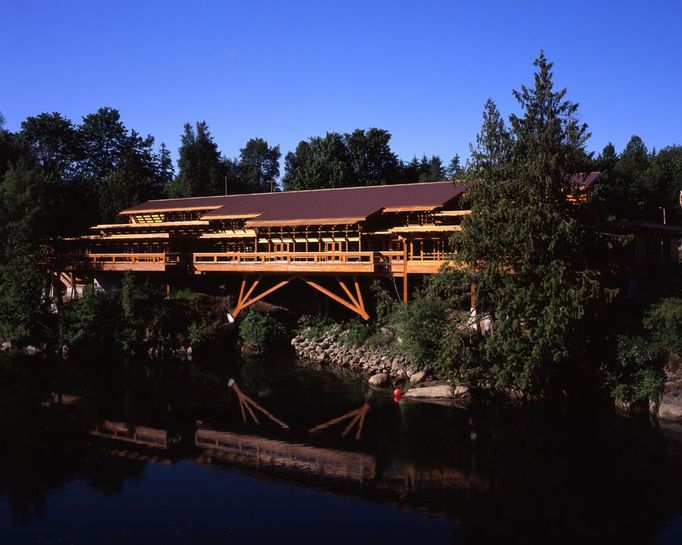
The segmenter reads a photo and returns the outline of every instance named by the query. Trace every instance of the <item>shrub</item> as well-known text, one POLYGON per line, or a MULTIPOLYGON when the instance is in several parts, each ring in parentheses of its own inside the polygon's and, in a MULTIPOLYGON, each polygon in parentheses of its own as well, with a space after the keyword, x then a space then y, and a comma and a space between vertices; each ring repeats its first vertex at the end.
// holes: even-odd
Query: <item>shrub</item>
POLYGON ((205 330, 197 321, 193 321, 189 326, 187 332, 187 340, 190 346, 197 346, 203 343, 206 339, 206 334, 205 330))
POLYGON ((283 324, 268 314, 261 313, 251 309, 239 324, 239 334, 241 339, 245 346, 257 352, 266 352, 275 348, 281 345, 286 335, 286 330, 283 324))
POLYGON ((303 328, 307 332, 307 337, 314 340, 322 337, 326 334, 332 331, 339 326, 337 323, 326 316, 313 316, 304 321, 303 328))
POLYGON ((343 343, 346 344, 357 347, 364 345, 373 333, 373 330, 371 326, 365 322, 358 319, 347 321, 343 328, 344 332, 341 338, 343 343))
POLYGON ((61 343, 76 351, 87 351, 100 352, 118 348, 118 335, 120 334, 121 310, 118 299, 114 296, 104 293, 96 292, 93 288, 84 289, 82 296, 65 305, 59 328, 59 338, 61 343))
POLYGON ((606 383, 609 388, 611 396, 615 399, 626 401, 647 401, 652 397, 658 395, 662 390, 665 379, 661 366, 662 353, 657 346, 641 336, 631 337, 621 336, 618 341, 616 364, 608 371, 606 383))
POLYGON ((407 305, 398 305, 393 307, 393 321, 401 350, 405 352, 413 363, 421 366, 438 364, 444 369, 454 370, 457 363, 453 357, 460 352, 452 349, 456 346, 460 346, 466 335, 460 335, 460 329, 466 330, 466 322, 462 323, 462 311, 468 304, 469 291, 468 282, 462 274, 455 272, 442 272, 428 279, 424 287, 415 293, 412 301, 407 305))
POLYGON ((660 302, 652 306, 646 313, 643 322, 645 330, 649 332, 652 341, 660 348, 670 352, 682 350, 682 298, 677 297, 665 298, 660 302))

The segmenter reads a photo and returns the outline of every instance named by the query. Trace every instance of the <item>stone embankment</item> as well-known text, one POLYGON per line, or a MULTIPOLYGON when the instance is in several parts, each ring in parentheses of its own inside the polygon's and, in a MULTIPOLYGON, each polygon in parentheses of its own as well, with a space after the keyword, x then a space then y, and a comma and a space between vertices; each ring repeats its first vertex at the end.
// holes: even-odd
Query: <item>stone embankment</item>
POLYGON ((397 353, 388 346, 355 346, 344 341, 344 335, 339 328, 333 328, 323 334, 315 337, 310 336, 307 330, 300 331, 290 342, 302 364, 317 367, 326 368, 340 374, 356 376, 368 379, 371 385, 379 387, 386 387, 392 385, 416 384, 421 383, 430 378, 435 378, 431 369, 420 369, 409 362, 405 356, 397 353))
POLYGON ((429 368, 420 369, 409 361, 404 355, 398 353, 389 346, 355 346, 345 340, 345 334, 338 326, 321 335, 312 337, 307 329, 299 332, 291 341, 301 364, 317 368, 325 368, 335 373, 363 378, 373 387, 378 388, 399 387, 406 391, 405 397, 424 400, 435 399, 454 399, 468 396, 468 389, 462 385, 454 387, 438 379, 433 369, 429 368))

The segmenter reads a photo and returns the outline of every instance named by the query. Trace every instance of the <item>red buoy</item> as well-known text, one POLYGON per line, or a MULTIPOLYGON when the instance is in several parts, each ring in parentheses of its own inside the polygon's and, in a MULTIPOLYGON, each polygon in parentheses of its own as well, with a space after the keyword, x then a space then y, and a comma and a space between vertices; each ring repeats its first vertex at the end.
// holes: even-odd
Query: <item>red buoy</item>
POLYGON ((401 388, 395 388, 393 393, 394 399, 395 402, 399 402, 402 396, 402 391, 399 389, 401 388))

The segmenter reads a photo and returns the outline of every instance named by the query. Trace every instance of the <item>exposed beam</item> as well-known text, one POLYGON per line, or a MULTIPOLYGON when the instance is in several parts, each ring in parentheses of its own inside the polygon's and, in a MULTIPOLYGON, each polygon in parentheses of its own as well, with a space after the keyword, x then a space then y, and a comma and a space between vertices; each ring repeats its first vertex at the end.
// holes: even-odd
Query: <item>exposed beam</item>
POLYGON ((247 301, 243 304, 242 308, 249 306, 265 297, 271 293, 277 290, 286 285, 291 281, 293 277, 280 282, 279 283, 260 294, 247 301))
POLYGON ((263 276, 259 276, 258 278, 248 290, 245 295, 244 293, 246 278, 242 281, 242 285, 238 302, 232 313, 233 318, 236 318, 241 311, 246 308, 289 283, 294 278, 291 277, 276 284, 258 295, 251 297, 251 295, 259 283, 263 276))
POLYGON ((337 276, 336 275, 336 279, 339 284, 347 295, 351 301, 356 307, 360 307, 360 305, 358 301, 351 292, 342 280, 337 276))
POLYGON ((354 283, 357 295, 358 306, 363 310, 364 313, 365 309, 364 303, 359 284, 357 277, 354 277, 354 283))
POLYGON ((301 278, 305 283, 317 290, 326 295, 340 304, 351 310, 361 316, 364 320, 368 320, 369 316, 365 310, 365 309, 360 307, 360 306, 346 300, 320 285, 312 281, 305 278, 301 278))

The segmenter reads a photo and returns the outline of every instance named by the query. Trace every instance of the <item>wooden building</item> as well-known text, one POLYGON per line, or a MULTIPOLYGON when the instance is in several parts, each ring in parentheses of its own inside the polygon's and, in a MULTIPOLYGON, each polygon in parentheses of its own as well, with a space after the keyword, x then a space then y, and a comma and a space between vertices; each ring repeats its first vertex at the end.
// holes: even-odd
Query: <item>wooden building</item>
POLYGON ((409 275, 435 274, 448 260, 448 239, 459 229, 462 217, 471 212, 461 208, 462 183, 442 182, 154 200, 145 202, 121 212, 124 223, 97 225, 91 228, 91 234, 66 241, 66 246, 59 251, 61 262, 58 274, 75 285, 76 276, 101 271, 129 271, 197 275, 239 275, 243 277, 233 315, 297 278, 365 318, 367 314, 358 280, 361 276, 389 276, 402 279, 403 297, 407 300, 409 275), (331 276, 339 286, 333 291, 315 279, 321 276, 331 276))
MULTIPOLYGON (((163 275, 168 288, 174 279, 196 275, 228 275, 241 277, 241 285, 231 314, 235 317, 245 308, 298 279, 364 318, 368 318, 359 281, 362 277, 393 277, 402 285, 403 301, 407 302, 409 277, 433 274, 449 261, 448 242, 452 234, 460 230, 462 217, 472 212, 462 206, 463 183, 439 182, 155 200, 144 202, 119 213, 125 222, 93 226, 90 234, 64 241, 64 247, 58 249, 54 274, 75 294, 78 280, 105 271, 134 271, 163 275)), ((677 263, 682 227, 648 222, 606 223, 597 208, 590 207, 594 222, 609 233, 631 235, 632 243, 611 255, 615 270, 628 274, 644 266, 677 263)), ((587 202, 591 191, 600 180, 600 172, 575 174, 571 180, 575 190, 566 198, 577 205, 587 202)))

